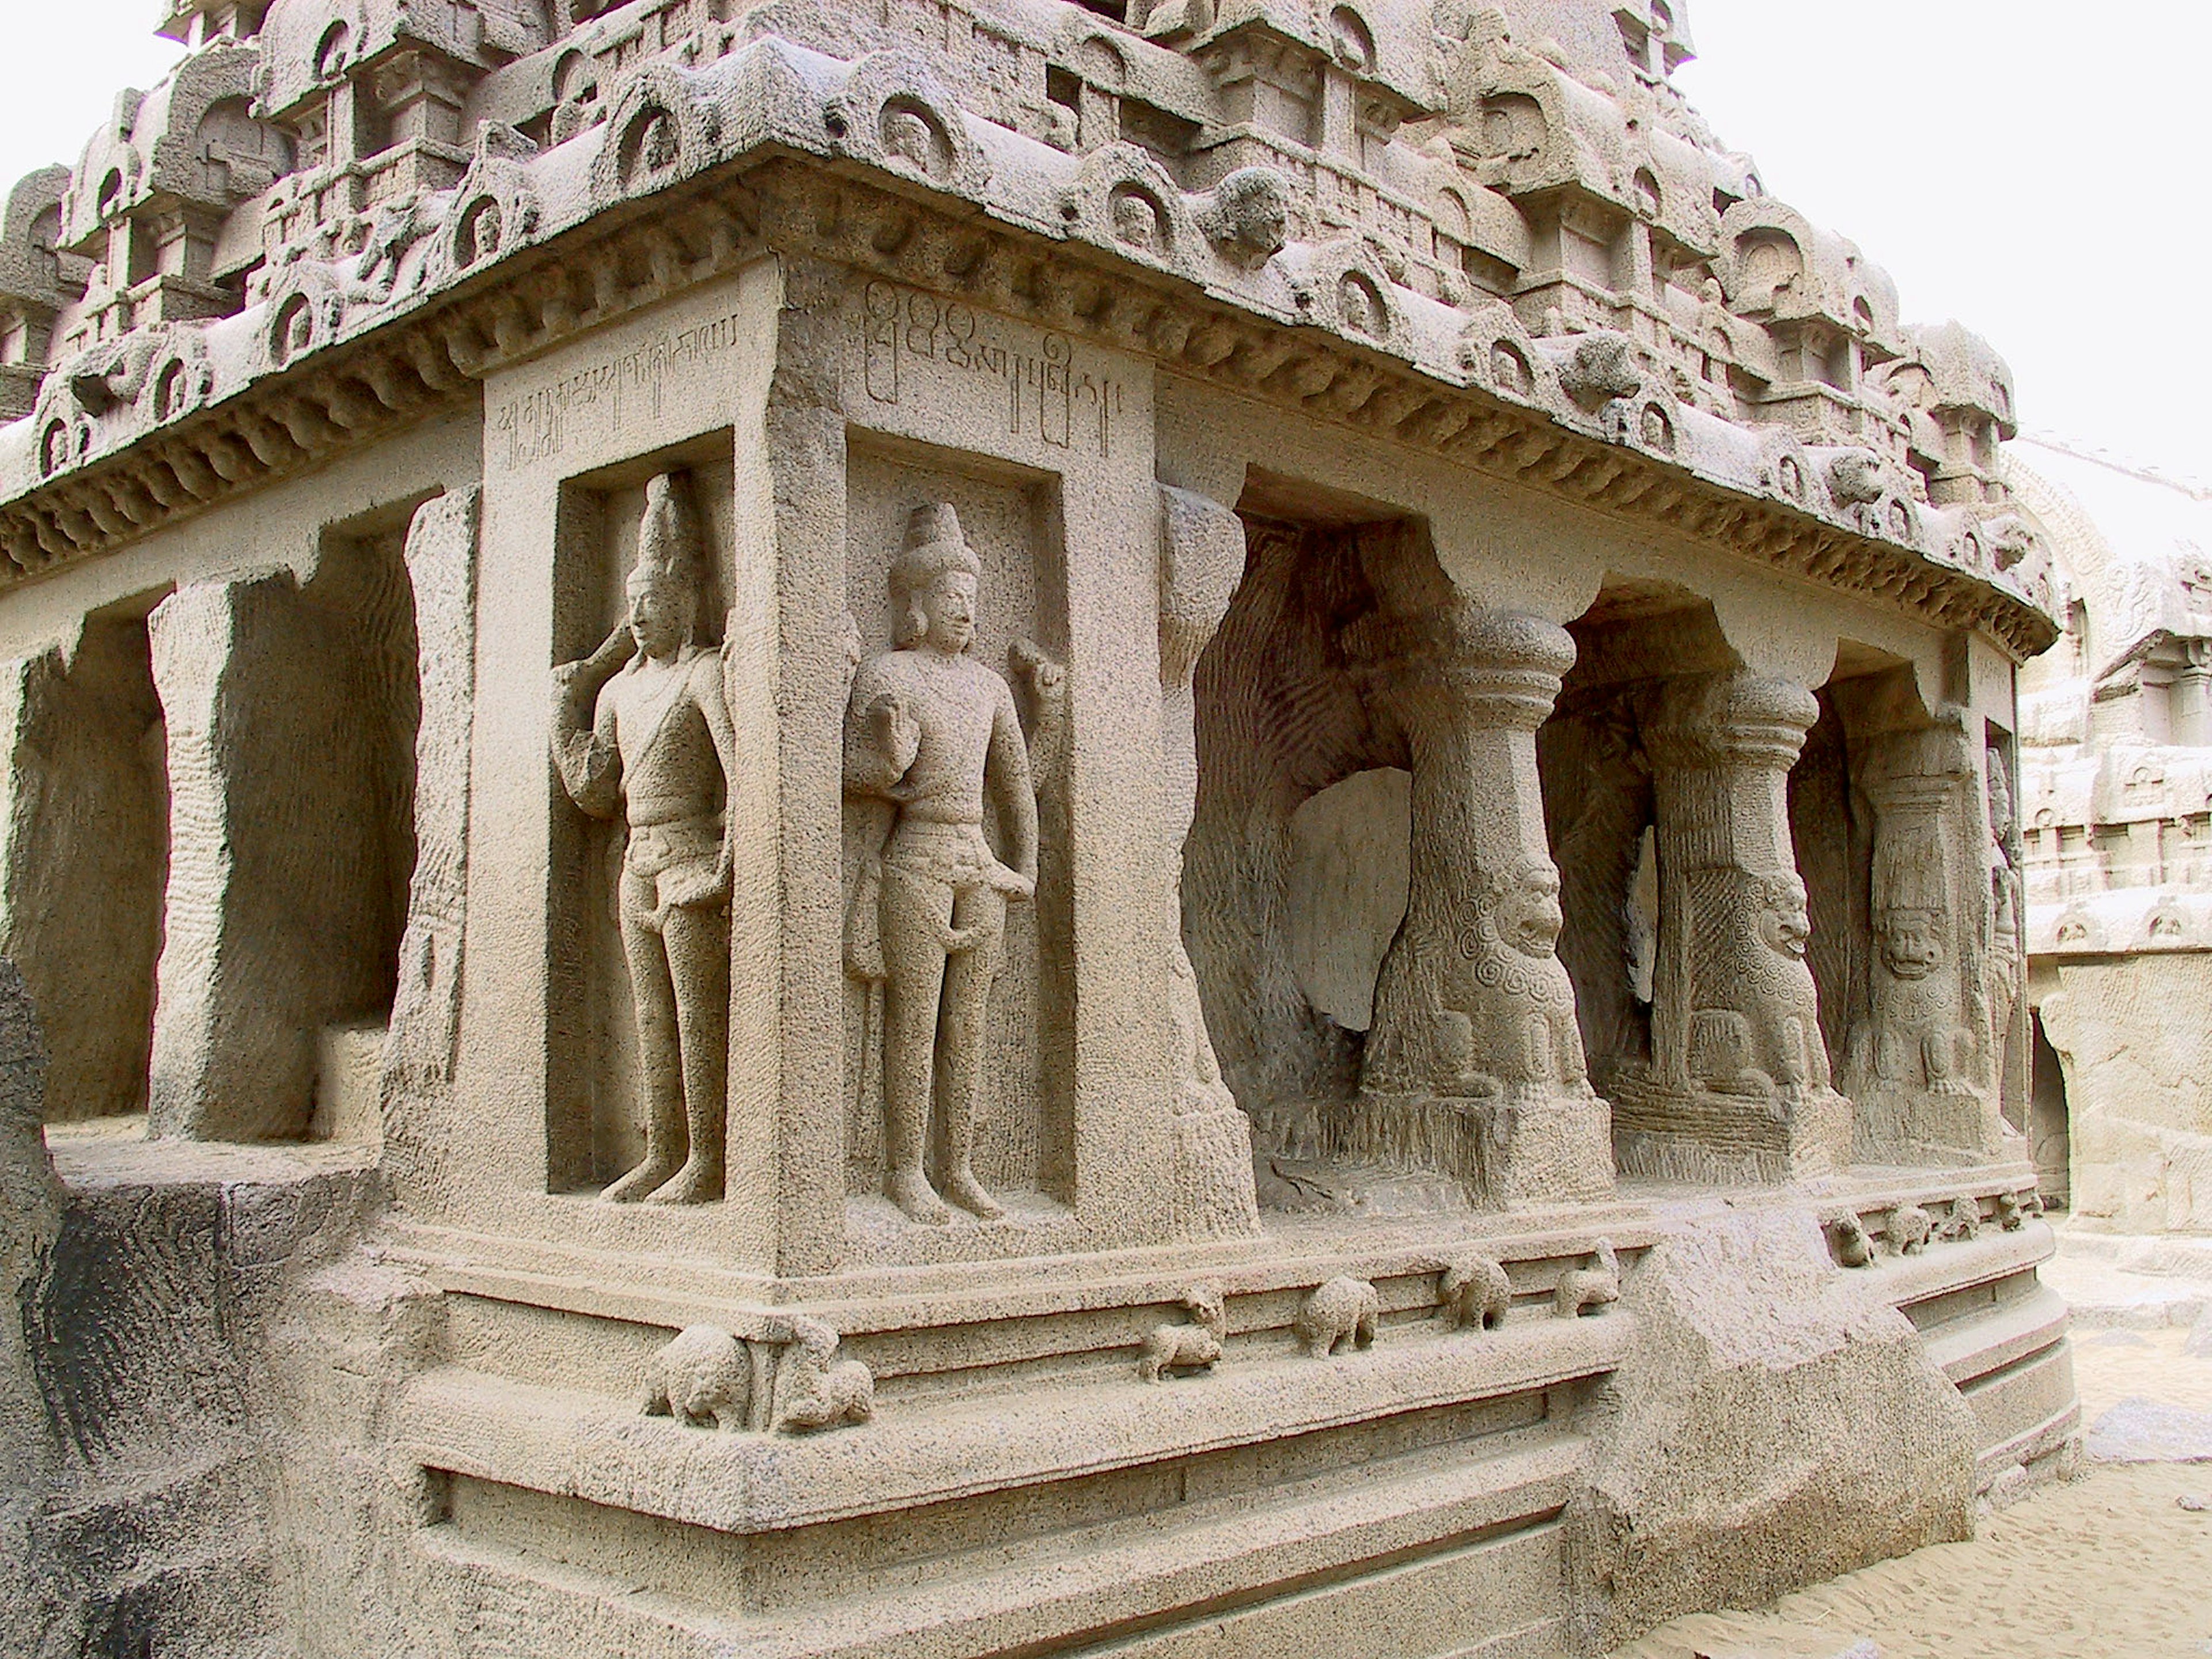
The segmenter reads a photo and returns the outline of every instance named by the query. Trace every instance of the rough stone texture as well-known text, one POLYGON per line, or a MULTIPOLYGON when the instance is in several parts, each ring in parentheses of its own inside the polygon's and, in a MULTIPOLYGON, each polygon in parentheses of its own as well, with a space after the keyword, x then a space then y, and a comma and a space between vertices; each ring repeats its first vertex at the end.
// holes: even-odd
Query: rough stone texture
MULTIPOLYGON (((65 1196, 46 1149, 42 1131, 46 1054, 35 1011, 12 963, 0 957, 0 1555, 18 1561, 28 1559, 37 1540, 39 1496, 55 1475, 64 1449, 37 1369, 33 1318, 62 1227, 65 1196)), ((33 1608, 18 1603, 0 1617, 0 1632, 13 1631, 22 1651, 34 1651, 28 1640, 52 1592, 42 1586, 33 1608)))
POLYGON ((417 508, 407 534, 404 557, 413 596, 420 678, 412 792, 414 857, 398 959, 398 982, 382 1064, 382 1086, 389 1110, 404 1117, 405 1099, 450 1083, 459 1041, 470 836, 470 742, 473 732, 477 572, 480 490, 465 488, 417 508))
POLYGON ((70 662, 58 650, 11 662, 0 685, 0 728, 11 735, 4 830, 9 848, 0 884, 0 923, 12 958, 26 963, 54 1030, 45 1109, 54 1121, 83 1120, 143 1108, 166 863, 167 797, 161 711, 154 695, 143 617, 87 619, 70 662))
POLYGON ((2137 1396, 2123 1401, 2091 1422, 2083 1438, 2084 1455, 2095 1461, 2107 1462, 2212 1462, 2212 1415, 2137 1396))
POLYGON ((2074 1214, 2129 1233, 2212 1231, 2212 1099, 2203 1080, 2212 1076, 2212 1024, 2187 1016, 2212 995, 2212 953, 2163 953, 2058 960, 2044 974, 2039 1023, 2063 1072, 2069 1152, 2069 1200, 2074 1214))
POLYGON ((1971 1534, 1978 1432, 1972 1413, 1923 1352, 1909 1322, 1834 1268, 1815 1220, 1801 1211, 1748 1212, 1683 1231, 1656 1246, 1626 1281, 1620 1308, 1637 1326, 1594 1430, 1588 1488, 1571 1511, 1569 1526, 1582 1542, 1583 1617, 1600 1648, 1678 1613, 1710 1607, 1758 1605, 1792 1589, 1911 1548, 1971 1534))

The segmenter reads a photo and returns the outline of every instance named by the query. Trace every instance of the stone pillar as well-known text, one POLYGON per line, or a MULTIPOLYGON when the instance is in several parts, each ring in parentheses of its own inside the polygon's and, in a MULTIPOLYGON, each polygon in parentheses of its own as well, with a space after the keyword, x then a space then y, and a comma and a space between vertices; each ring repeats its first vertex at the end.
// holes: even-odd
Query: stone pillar
POLYGON ((1644 740, 1653 761, 1660 899, 1650 1063, 1642 1076, 1624 1077, 1613 1100, 1623 1167, 1674 1180, 1779 1181, 1847 1166, 1852 1145, 1850 1104, 1833 1090, 1807 950, 1807 891, 1796 867, 1787 813, 1787 776, 1819 712, 1814 697, 1801 685, 1739 670, 1666 682, 1644 740))
POLYGON ((380 1089, 386 1118, 404 1117, 411 1097, 450 1088, 453 1075, 460 1015, 471 807, 470 757, 474 721, 476 616, 480 487, 469 487, 440 496, 418 509, 411 521, 404 555, 414 597, 417 632, 419 708, 413 805, 416 849, 393 1010, 381 1061, 380 1089))
POLYGON ((1966 732, 1954 722, 1869 739, 1854 773, 1875 815, 1871 885, 1873 951, 1868 966, 1867 1006, 1852 1028, 1844 1084, 1857 1108, 1858 1155, 1875 1163, 1950 1163, 1995 1154, 2001 1146, 1997 1065, 1985 1003, 1981 853, 1987 838, 1978 808, 1974 755, 1966 732))
POLYGON ((1182 930, 1182 852, 1194 815, 1197 785, 1194 678, 1198 658, 1219 626, 1243 574, 1246 553, 1243 524, 1231 507, 1196 494, 1161 485, 1159 619, 1163 767, 1167 790, 1164 814, 1168 994, 1174 1027, 1173 1070, 1176 1174, 1171 1210, 1177 1235, 1248 1235, 1258 1227, 1249 1124, 1223 1079, 1182 930))
POLYGON ((154 695, 143 623, 135 618, 88 621, 73 661, 66 668, 58 649, 0 666, 0 949, 18 965, 51 1036, 45 1097, 51 1121, 62 1121, 132 1112, 144 1106, 166 842, 161 714, 154 695))
POLYGON ((1589 1085, 1571 984, 1554 951, 1561 925, 1559 875, 1548 855, 1534 734, 1551 710, 1576 648, 1565 631, 1534 616, 1466 608, 1399 624, 1378 703, 1402 732, 1411 762, 1411 840, 1407 915, 1381 967, 1358 1103, 1340 1113, 1344 1156, 1437 1168, 1458 1178, 1480 1201, 1510 1206, 1601 1199, 1613 1190, 1608 1108, 1589 1085))
POLYGON ((319 1032, 325 1024, 388 1006, 390 987, 372 943, 386 925, 376 766, 337 625, 305 604, 292 576, 284 573, 181 586, 149 619, 154 681, 166 714, 172 836, 149 1080, 149 1132, 153 1136, 255 1141, 301 1135, 310 1116, 319 1032))

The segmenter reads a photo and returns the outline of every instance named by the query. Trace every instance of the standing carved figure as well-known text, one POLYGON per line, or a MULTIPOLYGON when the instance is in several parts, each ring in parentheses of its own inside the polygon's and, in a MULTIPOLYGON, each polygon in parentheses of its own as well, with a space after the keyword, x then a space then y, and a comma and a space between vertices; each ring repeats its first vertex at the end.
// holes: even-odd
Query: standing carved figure
POLYGON ((554 758, 568 796, 592 817, 625 816, 629 832, 619 883, 618 921, 634 996, 645 1121, 645 1157, 602 1194, 610 1201, 702 1202, 720 1198, 723 1186, 732 850, 724 811, 737 758, 720 655, 696 640, 704 558, 696 520, 678 478, 664 473, 647 483, 636 562, 627 582, 628 618, 589 659, 555 670, 554 758))
POLYGON ((1007 682, 972 657, 980 566, 949 503, 916 507, 889 578, 897 648, 863 662, 854 680, 844 730, 845 789, 885 825, 854 895, 855 914, 848 951, 879 971, 884 984, 887 1194, 911 1220, 936 1225, 951 1213, 923 1169, 933 1115, 942 1141, 937 1171, 945 1197, 985 1220, 1004 1213, 972 1170, 974 1131, 982 1075, 989 995, 1000 959, 1007 902, 1032 896, 1036 876, 1037 819, 1026 746, 1007 682), (994 805, 1006 854, 1003 860, 984 835, 986 799, 994 805))
POLYGON ((2023 945, 2023 885, 2020 873, 2021 834, 2014 803, 2010 763, 2004 749, 1992 744, 1986 762, 1989 815, 1990 897, 1984 1010, 1989 1024, 1988 1051, 1991 1079, 1999 1099, 2021 1084, 2008 1073, 2008 1056, 2019 1047, 2014 1029, 2022 988, 2026 959, 2023 945))

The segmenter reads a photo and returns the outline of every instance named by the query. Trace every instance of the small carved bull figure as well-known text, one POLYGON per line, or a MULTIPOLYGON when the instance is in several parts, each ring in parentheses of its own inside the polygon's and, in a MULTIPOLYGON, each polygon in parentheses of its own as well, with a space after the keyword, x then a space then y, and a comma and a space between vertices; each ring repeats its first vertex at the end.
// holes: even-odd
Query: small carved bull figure
POLYGON ((837 1333, 819 1321, 799 1316, 791 1319, 792 1340, 783 1352, 776 1388, 777 1404, 773 1425, 778 1432, 793 1433, 867 1420, 872 1416, 874 1388, 872 1374, 861 1361, 833 1359, 839 1340, 837 1333))
POLYGON ((1306 1298, 1291 1325, 1308 1355, 1327 1358, 1348 1346, 1364 1350, 1374 1345, 1380 1313, 1379 1296, 1373 1284, 1346 1276, 1333 1279, 1320 1285, 1306 1298))
POLYGON ((648 1364, 642 1409, 647 1416, 672 1416, 685 1425, 735 1433, 745 1428, 750 1395, 750 1365, 743 1344, 728 1331, 708 1323, 688 1326, 656 1353, 648 1364))
POLYGON ((1886 1227, 1889 1246, 1893 1254, 1900 1256, 1923 1252, 1933 1230, 1933 1220, 1928 1211, 1916 1205, 1907 1204, 1894 1207, 1890 1212, 1886 1227))
POLYGON ((1619 1299, 1621 1285, 1617 1255, 1609 1239, 1600 1238, 1595 1247, 1595 1265, 1589 1268, 1568 1270, 1560 1276, 1555 1294, 1555 1316, 1572 1319, 1590 1310, 1600 1310, 1619 1299))
POLYGON ((1195 1285, 1184 1295, 1183 1303, 1193 1322, 1158 1324, 1147 1334, 1139 1373, 1146 1382, 1159 1382, 1170 1370, 1211 1370, 1222 1356, 1225 1334, 1225 1315, 1222 1287, 1210 1281, 1195 1285))
POLYGON ((1832 1253, 1838 1264, 1845 1268, 1858 1268, 1869 1266, 1875 1257, 1873 1243, 1859 1216, 1854 1212, 1846 1212, 1826 1222, 1825 1230, 1832 1253))
POLYGON ((1496 1261, 1481 1254, 1468 1253, 1448 1261, 1442 1274, 1440 1290, 1448 1324, 1456 1328, 1492 1329, 1504 1322, 1510 1305, 1511 1290, 1506 1269, 1496 1261))
POLYGON ((1942 1240, 1964 1242, 1974 1239, 1979 1234, 1981 1220, 1978 1199, 1970 1194, 1960 1194, 1951 1200, 1949 1212, 1940 1226, 1937 1236, 1942 1240))

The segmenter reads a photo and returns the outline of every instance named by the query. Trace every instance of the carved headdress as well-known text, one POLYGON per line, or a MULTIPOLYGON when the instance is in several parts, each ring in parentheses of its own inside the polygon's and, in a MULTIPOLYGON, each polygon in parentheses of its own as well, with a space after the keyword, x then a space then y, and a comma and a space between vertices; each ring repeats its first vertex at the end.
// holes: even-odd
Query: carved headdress
POLYGON ((927 631, 927 623, 915 602, 915 596, 949 570, 960 570, 973 577, 981 577, 980 560, 968 544, 953 505, 939 502, 918 505, 909 515, 901 550, 890 567, 889 582, 896 642, 905 647, 927 631))
POLYGON ((645 508, 640 524, 637 558, 632 573, 632 581, 671 584, 697 594, 703 579, 703 552, 699 526, 688 495, 677 474, 658 474, 647 484, 645 508))

